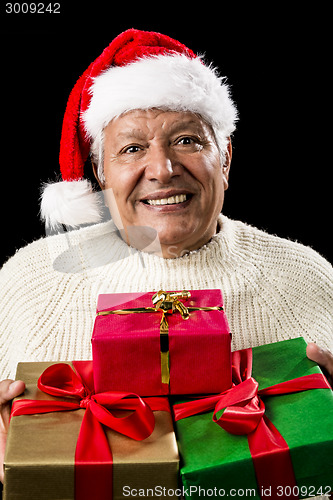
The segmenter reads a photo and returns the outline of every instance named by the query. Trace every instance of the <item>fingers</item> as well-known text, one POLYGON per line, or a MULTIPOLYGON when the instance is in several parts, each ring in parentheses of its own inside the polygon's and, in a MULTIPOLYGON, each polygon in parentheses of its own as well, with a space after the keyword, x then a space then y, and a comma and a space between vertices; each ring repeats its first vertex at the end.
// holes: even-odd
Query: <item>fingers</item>
POLYGON ((333 355, 330 351, 320 348, 317 344, 313 343, 309 343, 307 346, 306 353, 308 358, 316 362, 322 368, 324 373, 327 377, 330 384, 333 385, 333 355))
POLYGON ((25 387, 25 386, 24 382, 20 380, 16 381, 11 380, 7 379, 0 382, 0 405, 6 403, 10 401, 15 397, 19 395, 24 391, 25 387))
POLYGON ((327 370, 332 377, 333 375, 333 355, 330 351, 320 348, 317 344, 313 343, 309 343, 306 351, 308 358, 316 362, 327 370))
POLYGON ((16 381, 11 380, 7 379, 0 382, 0 481, 3 482, 4 475, 3 472, 3 463, 5 451, 7 435, 10 413, 10 406, 9 402, 15 397, 19 395, 24 391, 25 387, 24 382, 20 380, 16 381))

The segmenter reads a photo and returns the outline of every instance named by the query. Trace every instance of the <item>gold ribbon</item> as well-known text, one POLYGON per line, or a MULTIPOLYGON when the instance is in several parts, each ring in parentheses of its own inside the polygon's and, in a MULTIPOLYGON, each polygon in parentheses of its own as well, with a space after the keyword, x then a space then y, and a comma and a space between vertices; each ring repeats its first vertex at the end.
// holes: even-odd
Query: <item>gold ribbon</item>
POLYGON ((169 384, 170 378, 169 352, 168 341, 169 328, 166 314, 172 314, 177 311, 180 313, 183 320, 187 320, 190 316, 190 312, 199 310, 204 311, 223 310, 223 306, 201 307, 187 307, 182 303, 180 299, 185 300, 189 299, 191 295, 190 291, 172 292, 166 292, 162 290, 153 295, 152 300, 154 307, 143 307, 114 310, 100 311, 96 314, 101 316, 115 314, 130 314, 139 313, 162 312, 162 316, 160 324, 160 341, 161 367, 162 383, 169 384))

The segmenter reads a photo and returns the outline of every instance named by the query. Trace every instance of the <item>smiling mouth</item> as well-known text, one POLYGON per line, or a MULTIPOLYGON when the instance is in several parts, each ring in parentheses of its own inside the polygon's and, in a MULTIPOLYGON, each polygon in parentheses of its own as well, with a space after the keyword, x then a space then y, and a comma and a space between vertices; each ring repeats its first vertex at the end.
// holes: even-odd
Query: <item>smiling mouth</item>
POLYGON ((187 201, 193 196, 189 194, 178 194, 180 195, 171 196, 167 198, 155 199, 148 199, 142 200, 142 202, 148 205, 154 206, 161 205, 174 205, 186 202, 187 201))

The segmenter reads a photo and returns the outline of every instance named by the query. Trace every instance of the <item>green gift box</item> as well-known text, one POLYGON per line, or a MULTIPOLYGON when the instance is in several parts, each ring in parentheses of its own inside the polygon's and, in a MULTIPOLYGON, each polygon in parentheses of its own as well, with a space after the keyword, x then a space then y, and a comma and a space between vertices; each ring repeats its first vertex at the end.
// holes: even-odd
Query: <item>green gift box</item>
MULTIPOLYGON (((270 344, 239 352, 252 351, 252 376, 258 383, 260 391, 268 392, 271 386, 306 376, 304 380, 309 381, 309 375, 321 378, 328 387, 275 395, 262 395, 259 399, 265 409, 265 421, 271 422, 283 438, 289 448, 291 474, 296 480, 294 485, 284 484, 277 479, 270 484, 269 480, 273 467, 268 466, 267 474, 268 478, 264 486, 258 483, 256 474, 257 470, 248 444, 256 432, 245 435, 232 434, 212 421, 212 411, 201 412, 178 420, 177 411, 178 405, 190 400, 172 398, 176 418, 175 427, 181 459, 181 476, 185 495, 194 499, 206 496, 223 496, 261 498, 305 498, 318 495, 329 494, 333 489, 333 395, 317 364, 306 358, 306 344, 303 337, 270 344)), ((217 406, 214 413, 216 421, 223 415, 217 406)), ((260 465, 265 468, 265 456, 260 465)), ((248 384, 255 386, 253 379, 248 384)), ((197 404, 199 399, 192 399, 197 404)), ((203 396, 202 401, 209 398, 203 396)))

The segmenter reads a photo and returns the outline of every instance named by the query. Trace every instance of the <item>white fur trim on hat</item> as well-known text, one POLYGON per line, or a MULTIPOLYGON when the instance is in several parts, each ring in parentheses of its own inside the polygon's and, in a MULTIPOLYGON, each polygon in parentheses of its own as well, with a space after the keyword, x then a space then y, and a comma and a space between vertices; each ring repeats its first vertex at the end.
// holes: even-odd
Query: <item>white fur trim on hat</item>
MULTIPOLYGON (((229 89, 224 80, 212 67, 204 64, 200 58, 190 58, 183 54, 163 54, 139 59, 124 66, 112 66, 98 76, 94 78, 89 89, 91 100, 87 109, 81 116, 87 135, 87 139, 92 142, 101 137, 103 130, 113 118, 132 110, 157 108, 174 111, 188 111, 198 114, 212 126, 220 150, 223 155, 228 143, 227 139, 234 130, 237 119, 237 110, 229 94, 229 89)), ((81 179, 79 180, 64 181, 44 185, 41 203, 41 217, 45 220, 47 227, 54 229, 60 224, 75 227, 83 224, 100 222, 101 218, 101 207, 99 194, 93 192, 89 181, 81 179)))
POLYGON ((99 193, 94 193, 90 182, 85 179, 71 181, 62 181, 54 183, 44 184, 41 198, 41 218, 45 220, 46 226, 54 229, 60 224, 64 224, 72 227, 76 227, 82 224, 95 223, 101 221, 101 207, 99 193))
POLYGON ((88 109, 81 115, 89 138, 94 140, 113 118, 134 109, 149 109, 154 107, 176 111, 190 111, 198 114, 212 126, 214 131, 227 137, 234 131, 237 118, 237 110, 229 95, 229 90, 222 77, 218 76, 214 69, 205 65, 199 57, 191 59, 185 55, 178 54, 174 55, 169 54, 140 59, 125 66, 117 67, 111 67, 94 79, 90 89, 92 96, 88 109))

